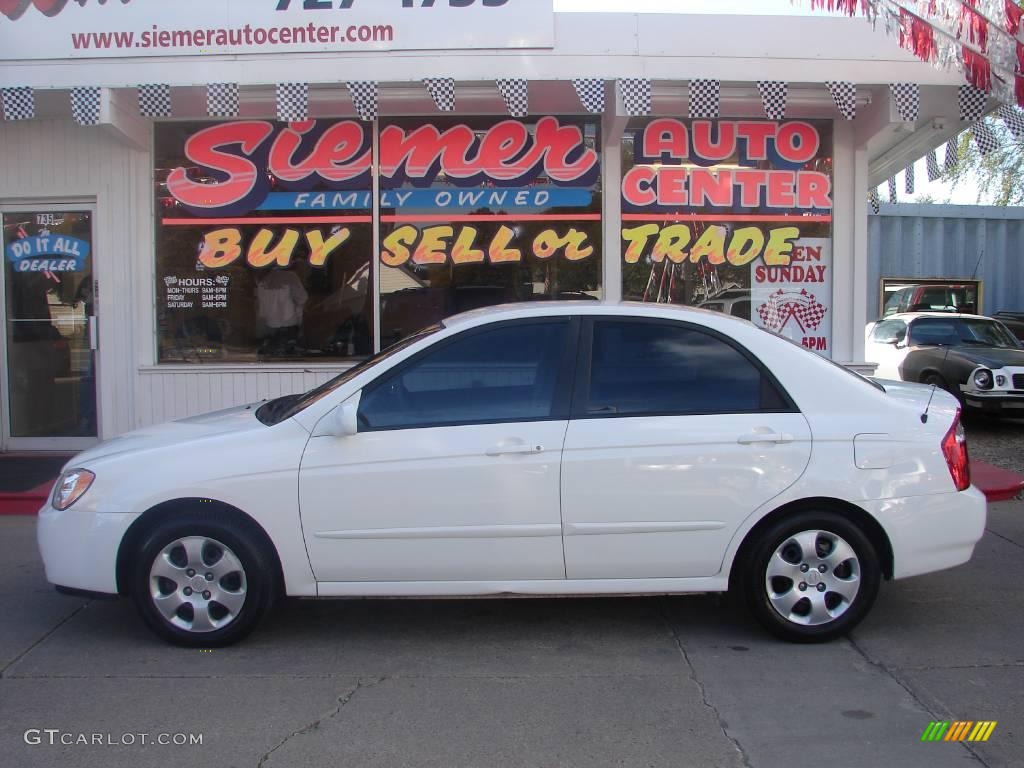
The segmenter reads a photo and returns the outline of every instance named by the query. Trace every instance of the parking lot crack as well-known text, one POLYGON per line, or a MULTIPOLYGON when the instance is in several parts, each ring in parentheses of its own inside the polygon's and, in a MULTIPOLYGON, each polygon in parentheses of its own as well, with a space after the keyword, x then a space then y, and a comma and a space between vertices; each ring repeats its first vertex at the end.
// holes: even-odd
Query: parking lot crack
MULTIPOLYGON (((949 719, 936 712, 920 698, 914 689, 886 664, 871 658, 867 652, 860 646, 852 636, 848 635, 846 639, 855 652, 859 655, 869 664, 890 678, 905 691, 916 704, 934 720, 942 720, 949 719)), ((978 763, 989 768, 989 763, 985 761, 972 745, 965 741, 959 743, 967 750, 978 763)))
POLYGON ((359 680, 355 686, 345 694, 337 698, 336 706, 313 721, 293 731, 268 751, 261 756, 257 764, 257 768, 263 768, 272 755, 294 738, 306 735, 319 729, 322 724, 337 717, 360 690, 375 686, 386 680, 388 677, 379 677, 367 681, 359 680))
POLYGON ((84 603, 67 615, 9 662, 0 669, 0 679, 9 677, 8 671, 15 665, 56 632, 63 626, 70 621, 88 606, 92 602, 91 600, 84 603))
POLYGON ((1024 545, 1012 539, 1002 535, 995 531, 990 528, 986 527, 985 531, 990 534, 1014 546, 1019 548, 1024 549, 1024 545))
POLYGON ((725 721, 718 709, 709 699, 705 685, 699 678, 678 632, 662 606, 661 616, 673 639, 677 649, 687 669, 689 677, 699 691, 703 705, 713 714, 723 735, 733 746, 739 755, 745 768, 752 768, 752 764, 747 754, 739 740, 731 734, 725 721))

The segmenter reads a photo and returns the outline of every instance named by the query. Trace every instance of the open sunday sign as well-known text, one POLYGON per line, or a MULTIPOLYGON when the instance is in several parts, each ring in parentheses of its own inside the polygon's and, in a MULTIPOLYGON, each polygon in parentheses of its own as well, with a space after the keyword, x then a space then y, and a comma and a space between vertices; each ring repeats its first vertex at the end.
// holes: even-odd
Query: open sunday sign
POLYGON ((12 263, 14 272, 74 272, 83 271, 85 267, 85 259, 89 256, 90 248, 89 243, 81 239, 65 235, 38 235, 17 240, 8 244, 5 249, 6 258, 12 263))

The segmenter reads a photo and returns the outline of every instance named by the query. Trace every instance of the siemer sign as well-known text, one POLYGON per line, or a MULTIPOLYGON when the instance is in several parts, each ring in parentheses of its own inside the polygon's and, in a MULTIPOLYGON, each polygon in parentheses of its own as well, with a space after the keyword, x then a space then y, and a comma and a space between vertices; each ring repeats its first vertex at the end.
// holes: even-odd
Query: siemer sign
POLYGON ((0 59, 7 60, 282 53, 298 52, 526 48, 548 48, 554 45, 553 0, 173 0, 122 0, 116 3, 103 3, 99 0, 0 0, 0 59))

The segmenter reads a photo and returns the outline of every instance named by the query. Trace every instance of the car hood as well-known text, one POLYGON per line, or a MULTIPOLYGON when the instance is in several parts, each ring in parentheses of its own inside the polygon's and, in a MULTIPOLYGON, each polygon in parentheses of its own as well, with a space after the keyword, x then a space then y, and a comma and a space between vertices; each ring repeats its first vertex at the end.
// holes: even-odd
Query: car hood
POLYGON ((971 345, 951 347, 950 354, 955 355, 967 362, 995 369, 1007 366, 1017 366, 1024 367, 1024 349, 1018 349, 987 347, 982 347, 971 345))
POLYGON ((71 467, 87 466, 97 461, 130 452, 135 453, 173 446, 227 433, 267 429, 255 416, 255 410, 259 404, 255 403, 146 427, 106 441, 73 457, 66 466, 71 467))

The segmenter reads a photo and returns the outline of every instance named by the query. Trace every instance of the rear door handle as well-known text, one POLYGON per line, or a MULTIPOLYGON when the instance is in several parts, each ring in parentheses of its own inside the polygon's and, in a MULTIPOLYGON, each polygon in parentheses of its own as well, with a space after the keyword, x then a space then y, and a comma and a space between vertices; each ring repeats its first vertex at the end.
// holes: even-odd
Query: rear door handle
POLYGON ((530 454, 541 453, 544 448, 540 445, 525 444, 520 442, 509 442, 507 443, 500 443, 486 450, 486 456, 497 456, 511 454, 530 454))
POLYGON ((791 443, 794 439, 793 435, 787 433, 765 432, 755 432, 739 436, 736 441, 742 445, 747 445, 759 443, 774 443, 778 444, 791 443))

